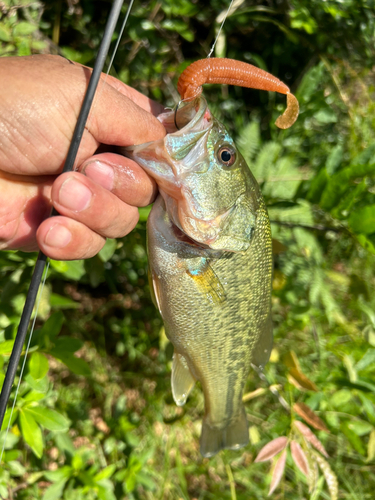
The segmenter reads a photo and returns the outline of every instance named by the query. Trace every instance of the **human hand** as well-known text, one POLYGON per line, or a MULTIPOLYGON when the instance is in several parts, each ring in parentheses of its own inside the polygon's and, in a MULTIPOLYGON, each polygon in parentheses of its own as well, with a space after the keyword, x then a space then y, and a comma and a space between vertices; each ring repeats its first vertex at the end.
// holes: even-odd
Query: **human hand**
POLYGON ((91 70, 59 56, 40 56, 0 58, 0 191, 0 248, 30 251, 40 248, 48 257, 60 260, 87 258, 96 254, 104 245, 106 237, 123 237, 134 228, 138 220, 138 207, 150 204, 156 193, 156 184, 135 162, 122 156, 107 152, 94 154, 100 144, 126 146, 161 139, 166 132, 156 117, 164 108, 109 75, 101 79, 77 157, 75 171, 58 175, 62 170, 87 85, 91 70), (61 215, 47 219, 52 204, 61 215))

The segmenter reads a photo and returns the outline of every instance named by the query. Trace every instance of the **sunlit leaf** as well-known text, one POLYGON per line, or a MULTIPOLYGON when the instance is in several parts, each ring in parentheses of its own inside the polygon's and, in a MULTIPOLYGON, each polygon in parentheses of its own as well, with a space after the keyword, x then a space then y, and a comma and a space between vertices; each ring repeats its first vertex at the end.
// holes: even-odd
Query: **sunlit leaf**
POLYGON ((320 441, 310 429, 306 425, 301 422, 295 419, 294 424, 295 426, 307 440, 308 441, 321 453, 326 457, 328 458, 328 455, 329 456, 324 447, 320 441))
POLYGON ((300 444, 293 440, 292 440, 290 445, 291 449, 291 454, 294 461, 297 466, 302 473, 308 478, 309 472, 308 462, 305 454, 300 445, 300 444))
POLYGON ((58 500, 62 498, 62 494, 66 483, 67 482, 68 478, 63 478, 53 484, 47 488, 42 498, 42 500, 58 500))
POLYGON ((288 437, 282 436, 271 441, 264 446, 260 451, 254 461, 259 462, 267 461, 271 459, 281 451, 285 448, 288 442, 288 437))
POLYGON ((43 353, 37 352, 33 352, 30 358, 29 365, 30 374, 35 380, 39 380, 43 378, 47 374, 49 367, 48 361, 46 357, 43 353))
POLYGON ((293 406, 293 410, 302 418, 314 428, 320 430, 328 431, 328 430, 324 423, 313 411, 310 407, 303 403, 295 403, 293 406))
POLYGON ((14 342, 14 340, 7 340, 0 343, 0 355, 2 355, 9 356, 11 353, 13 348, 14 342))
POLYGON ((270 496, 275 490, 279 484, 283 475, 284 469, 285 469, 286 459, 286 450, 284 450, 281 454, 276 463, 273 472, 269 491, 268 496, 270 496))
POLYGON ((43 442, 42 433, 40 428, 37 424, 31 413, 26 408, 20 411, 20 416, 19 421, 22 435, 25 441, 30 447, 34 453, 38 458, 41 458, 43 450, 43 442))
POLYGON ((35 24, 33 24, 25 21, 21 21, 23 22, 19 22, 14 28, 14 32, 13 30, 14 35, 19 36, 23 35, 23 36, 32 34, 39 27, 35 24))
MULTIPOLYGON (((67 261, 59 261, 51 260, 51 267, 56 271, 63 275, 67 279, 77 281, 79 281, 85 273, 84 262, 83 260, 67 261)), ((74 57, 65 56, 72 60, 74 60, 74 57)))
POLYGON ((35 420, 42 426, 49 430, 54 431, 58 431, 67 430, 69 427, 69 422, 64 416, 52 409, 41 406, 31 406, 27 408, 28 413, 31 413, 35 420))

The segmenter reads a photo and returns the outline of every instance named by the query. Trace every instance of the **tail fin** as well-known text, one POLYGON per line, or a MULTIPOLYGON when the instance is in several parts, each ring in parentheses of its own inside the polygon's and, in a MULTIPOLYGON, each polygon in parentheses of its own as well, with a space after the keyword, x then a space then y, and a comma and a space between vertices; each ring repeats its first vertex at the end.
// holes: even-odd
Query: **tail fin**
POLYGON ((238 449, 248 444, 249 439, 248 425, 244 407, 237 421, 230 423, 227 427, 220 429, 211 427, 207 422, 206 416, 204 419, 202 425, 202 431, 200 441, 200 450, 203 457, 211 457, 218 453, 221 449, 238 449))

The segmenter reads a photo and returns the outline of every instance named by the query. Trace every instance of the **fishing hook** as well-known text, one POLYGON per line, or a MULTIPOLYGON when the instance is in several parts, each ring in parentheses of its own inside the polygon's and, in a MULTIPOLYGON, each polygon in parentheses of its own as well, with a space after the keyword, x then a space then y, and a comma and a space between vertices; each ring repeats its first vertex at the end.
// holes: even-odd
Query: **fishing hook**
POLYGON ((174 123, 177 130, 180 130, 180 127, 178 127, 177 122, 177 114, 179 107, 183 101, 184 100, 180 100, 176 106, 174 114, 174 123))

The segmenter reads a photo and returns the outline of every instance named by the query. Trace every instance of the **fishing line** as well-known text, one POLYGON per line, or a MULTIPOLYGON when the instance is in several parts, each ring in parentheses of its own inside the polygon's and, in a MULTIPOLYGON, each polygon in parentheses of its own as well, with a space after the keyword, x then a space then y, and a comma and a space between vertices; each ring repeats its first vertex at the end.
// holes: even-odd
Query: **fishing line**
MULTIPOLYGON (((131 0, 128 7, 126 14, 119 33, 117 41, 115 46, 104 78, 102 83, 105 84, 111 68, 120 43, 126 25, 133 5, 134 1, 135 0, 131 0)), ((96 93, 94 101, 87 121, 86 128, 89 133, 91 124, 94 114, 95 108, 104 89, 104 85, 100 85, 96 93)))
MULTIPOLYGON (((73 170, 75 161, 94 98, 102 71, 109 49, 111 41, 121 10, 123 4, 123 0, 114 0, 108 18, 102 40, 98 52, 75 128, 62 173, 68 172, 73 170)), ((46 263, 47 257, 44 253, 40 251, 36 262, 16 336, 0 396, 0 429, 1 429, 14 380, 28 329, 31 317, 46 263)), ((29 342, 30 344, 36 318, 35 316, 30 335, 29 342)), ((58 215, 57 211, 53 208, 51 216, 58 215)), ((23 367, 27 359, 25 355, 23 367)), ((5 438, 4 443, 3 450, 5 446, 5 438)))
POLYGON ((223 20, 221 24, 218 32, 214 42, 209 53, 208 52, 207 58, 210 58, 213 52, 219 37, 225 22, 229 14, 234 0, 231 0, 231 1, 228 8, 223 20))
MULTIPOLYGON (((210 51, 207 56, 207 58, 210 58, 213 52, 225 22, 231 10, 234 0, 231 0, 228 8, 226 12, 222 21, 216 37, 214 41, 210 51)), ((177 123, 177 113, 180 106, 183 101, 184 100, 180 100, 176 106, 174 114, 174 123, 177 130, 181 130, 177 123)))
POLYGON ((26 348, 18 382, 16 389, 13 403, 10 414, 7 428, 5 433, 4 440, 0 456, 0 464, 2 459, 5 448, 6 443, 6 439, 10 429, 12 417, 14 410, 25 367, 28 354, 34 330, 39 308, 43 293, 43 291, 48 273, 50 262, 47 262, 42 283, 40 287, 39 286, 38 298, 35 310, 34 317, 31 328, 28 341, 26 348))

